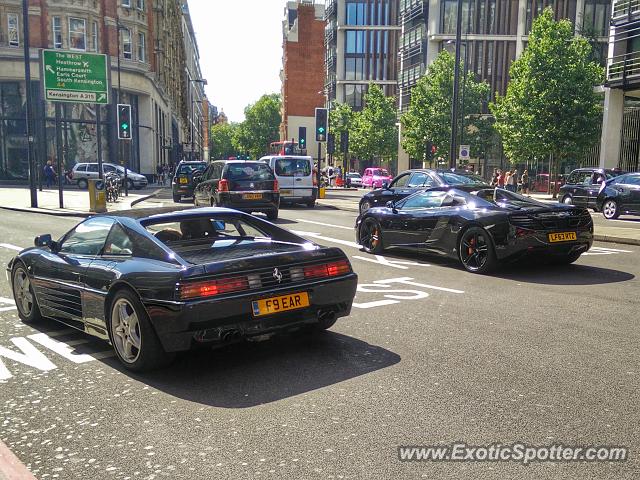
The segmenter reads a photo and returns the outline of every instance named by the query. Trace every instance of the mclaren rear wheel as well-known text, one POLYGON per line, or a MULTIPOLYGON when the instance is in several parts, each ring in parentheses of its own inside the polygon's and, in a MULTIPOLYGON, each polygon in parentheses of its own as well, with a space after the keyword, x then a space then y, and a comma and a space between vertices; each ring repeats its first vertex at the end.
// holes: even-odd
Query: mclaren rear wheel
POLYGON ((465 269, 472 273, 486 274, 493 270, 497 265, 497 261, 492 239, 489 233, 481 227, 471 227, 462 234, 459 244, 459 257, 465 269))
POLYGON ((367 253, 376 254, 382 253, 384 249, 383 244, 382 231, 379 222, 373 218, 366 218, 362 224, 359 231, 359 243, 367 253))

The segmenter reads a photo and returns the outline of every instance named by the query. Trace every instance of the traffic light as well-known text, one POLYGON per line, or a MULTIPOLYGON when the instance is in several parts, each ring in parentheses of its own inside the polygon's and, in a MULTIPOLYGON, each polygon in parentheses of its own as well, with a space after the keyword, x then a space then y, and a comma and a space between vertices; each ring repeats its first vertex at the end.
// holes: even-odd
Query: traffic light
POLYGON ((306 134, 306 127, 299 127, 299 132, 298 136, 299 142, 299 148, 304 151, 307 147, 306 134))
POLYGON ((316 108, 315 111, 316 137, 316 141, 321 142, 326 141, 327 137, 327 132, 328 128, 327 121, 327 108, 316 108))
POLYGON ((131 105, 127 104, 118 104, 117 107, 118 133, 118 138, 122 140, 131 140, 132 138, 131 105))
POLYGON ((327 137, 327 153, 331 155, 335 153, 335 136, 333 133, 329 133, 327 137))
POLYGON ((347 153, 349 150, 349 132, 347 131, 343 131, 342 133, 341 131, 340 142, 340 147, 341 153, 347 153))

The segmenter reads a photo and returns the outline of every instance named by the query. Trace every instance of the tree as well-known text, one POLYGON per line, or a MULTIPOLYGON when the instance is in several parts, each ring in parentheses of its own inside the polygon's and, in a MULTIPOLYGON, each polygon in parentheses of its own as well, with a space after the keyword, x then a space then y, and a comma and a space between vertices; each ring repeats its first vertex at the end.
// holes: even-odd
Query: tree
POLYGON ((396 125, 396 111, 394 98, 385 96, 381 88, 375 84, 371 84, 364 98, 364 109, 354 115, 353 124, 350 137, 350 150, 359 158, 372 160, 378 158, 389 160, 397 155, 397 147, 398 137, 396 125))
POLYGON ((269 95, 264 95, 255 103, 250 105, 245 108, 245 121, 240 124, 237 131, 235 143, 237 149, 242 152, 248 153, 253 158, 259 158, 268 152, 269 143, 279 140, 279 129, 281 121, 281 100, 279 94, 271 94, 269 95))
POLYGON ((237 155, 237 149, 234 144, 237 131, 240 126, 236 123, 219 123, 211 126, 210 143, 210 155, 211 159, 225 159, 237 155))
POLYGON ((335 145, 337 153, 341 151, 341 143, 340 141, 342 132, 349 132, 353 126, 354 113, 352 109, 348 104, 336 102, 330 113, 329 128, 329 132, 335 135, 335 145))
MULTIPOLYGON (((450 147, 452 98, 455 60, 453 55, 444 49, 429 67, 427 73, 419 80, 411 92, 411 101, 409 109, 402 117, 403 133, 403 147, 410 156, 417 159, 425 158, 426 143, 430 141, 437 149, 435 155, 444 158, 448 158, 450 147)), ((466 81, 461 80, 460 88, 464 90, 464 105, 459 111, 465 113, 465 128, 469 128, 473 123, 475 117, 482 112, 482 103, 487 99, 489 88, 488 83, 476 81, 472 72, 467 72, 466 81)), ((459 117, 458 131, 461 131, 463 118, 462 113, 459 117)), ((472 150, 472 156, 478 154, 472 150)))
POLYGON ((593 88, 603 81, 604 70, 593 61, 592 50, 587 39, 573 34, 573 26, 568 20, 554 21, 552 8, 547 8, 533 23, 528 46, 520 58, 513 63, 510 69, 510 79, 505 97, 499 96, 490 107, 496 118, 496 128, 502 136, 505 153, 513 163, 535 158, 553 158, 557 164, 570 158, 579 156, 596 143, 602 116, 600 101, 593 88))

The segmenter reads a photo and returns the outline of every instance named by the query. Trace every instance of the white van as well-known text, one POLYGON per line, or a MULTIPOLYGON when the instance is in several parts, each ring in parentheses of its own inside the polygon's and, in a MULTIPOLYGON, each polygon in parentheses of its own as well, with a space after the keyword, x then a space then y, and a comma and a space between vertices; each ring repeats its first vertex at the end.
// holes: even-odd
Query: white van
POLYGON ((309 156, 270 155, 261 158, 260 160, 268 163, 274 172, 279 185, 280 197, 281 203, 304 203, 310 208, 314 208, 317 195, 317 188, 313 170, 313 159, 309 156))

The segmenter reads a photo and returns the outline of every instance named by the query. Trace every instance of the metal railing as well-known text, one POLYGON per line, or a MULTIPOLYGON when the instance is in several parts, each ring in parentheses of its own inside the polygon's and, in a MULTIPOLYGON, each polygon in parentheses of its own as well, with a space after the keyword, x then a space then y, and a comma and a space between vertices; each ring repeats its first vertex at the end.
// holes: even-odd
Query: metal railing
POLYGON ((401 0, 400 5, 399 14, 403 23, 405 23, 419 16, 424 13, 424 0, 401 0))
POLYGON ((411 86, 417 83, 418 79, 422 77, 425 71, 425 66, 423 63, 410 67, 409 67, 400 74, 399 82, 401 87, 406 87, 411 86))
POLYGON ((616 81, 626 82, 628 78, 636 79, 640 79, 640 51, 638 52, 631 52, 626 54, 613 57, 609 59, 607 78, 609 82, 616 81))
POLYGON ((633 15, 640 14, 640 0, 614 0, 612 12, 612 20, 620 19, 624 17, 633 15))
POLYGON ((325 10, 325 20, 329 19, 336 11, 336 0, 329 0, 326 5, 325 10))
POLYGON ((423 42, 425 35, 425 27, 422 23, 415 28, 401 36, 399 48, 401 51, 417 45, 423 42))
POLYGON ((325 44, 330 44, 336 38, 337 26, 336 22, 331 22, 326 25, 325 30, 325 44))

